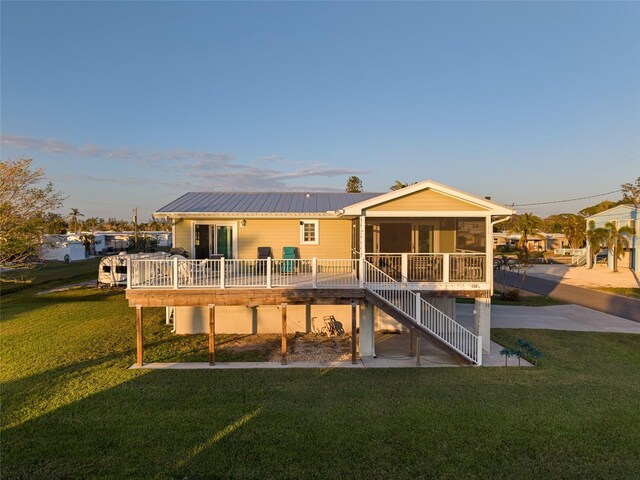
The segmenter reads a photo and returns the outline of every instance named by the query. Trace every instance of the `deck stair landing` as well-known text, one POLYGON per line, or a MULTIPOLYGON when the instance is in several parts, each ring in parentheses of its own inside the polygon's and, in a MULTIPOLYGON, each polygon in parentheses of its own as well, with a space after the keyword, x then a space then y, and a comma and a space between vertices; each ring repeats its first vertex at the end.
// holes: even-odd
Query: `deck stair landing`
POLYGON ((482 338, 465 328, 443 312, 427 302, 418 294, 410 290, 404 285, 386 274, 369 262, 365 261, 365 296, 368 301, 415 333, 442 346, 448 351, 465 363, 482 364, 482 338))

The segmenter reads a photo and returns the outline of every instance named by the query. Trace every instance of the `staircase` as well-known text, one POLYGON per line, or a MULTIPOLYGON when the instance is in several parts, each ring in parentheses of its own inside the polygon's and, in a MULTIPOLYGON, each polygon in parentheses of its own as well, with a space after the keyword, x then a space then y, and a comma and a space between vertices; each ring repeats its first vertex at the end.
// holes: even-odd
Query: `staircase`
POLYGON ((409 290, 402 284, 386 274, 369 262, 365 260, 365 282, 366 300, 414 332, 430 340, 434 340, 463 362, 478 365, 482 365, 482 339, 424 300, 420 295, 409 290))

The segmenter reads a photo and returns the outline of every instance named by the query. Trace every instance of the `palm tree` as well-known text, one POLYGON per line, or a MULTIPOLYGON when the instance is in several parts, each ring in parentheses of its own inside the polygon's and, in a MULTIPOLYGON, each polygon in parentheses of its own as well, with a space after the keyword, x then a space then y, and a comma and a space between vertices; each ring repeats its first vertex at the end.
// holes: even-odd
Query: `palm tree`
POLYGON ((79 229, 80 224, 79 217, 84 216, 84 214, 80 213, 79 209, 75 208, 71 208, 71 212, 68 214, 66 218, 69 219, 70 225, 71 230, 77 233, 79 229))
POLYGON ((617 222, 612 221, 605 223, 605 227, 608 231, 606 241, 609 250, 613 253, 613 271, 618 273, 617 264, 618 259, 622 257, 624 250, 628 248, 630 244, 629 237, 633 235, 633 231, 630 227, 626 226, 618 228, 617 226, 617 222))
POLYGON ((528 253, 528 241, 530 237, 544 238, 543 236, 538 234, 539 229, 541 225, 541 219, 532 213, 525 213, 517 219, 518 220, 509 234, 520 234, 519 246, 524 252, 528 253))
POLYGON ((410 182, 412 183, 407 182, 403 182, 399 180, 396 180, 394 184, 389 189, 393 191, 399 190, 408 186, 416 184, 418 182, 410 182))
POLYGON ((586 238, 588 243, 590 259, 591 259, 590 266, 591 270, 596 262, 596 257, 602 250, 603 245, 606 243, 608 232, 605 228, 595 228, 595 221, 591 220, 589 223, 589 228, 586 233, 586 238))

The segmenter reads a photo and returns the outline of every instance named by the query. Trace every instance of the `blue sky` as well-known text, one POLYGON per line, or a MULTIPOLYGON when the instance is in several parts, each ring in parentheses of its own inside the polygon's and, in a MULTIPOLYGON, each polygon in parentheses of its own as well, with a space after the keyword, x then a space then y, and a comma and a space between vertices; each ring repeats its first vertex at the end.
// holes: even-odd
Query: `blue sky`
MULTIPOLYGON (((612 191, 640 175, 640 2, 356 3, 194 3, 163 2, 47 3, 1 2, 1 108, 2 160, 25 154, 45 169, 57 188, 68 196, 63 212, 74 206, 87 215, 127 217, 136 205, 142 218, 189 190, 343 190, 348 175, 359 175, 367 191, 386 191, 395 179, 414 181, 429 178, 500 202, 522 204, 567 199, 612 191)), ((619 199, 617 194, 579 202, 516 208, 541 214, 576 210, 606 198, 619 199)))

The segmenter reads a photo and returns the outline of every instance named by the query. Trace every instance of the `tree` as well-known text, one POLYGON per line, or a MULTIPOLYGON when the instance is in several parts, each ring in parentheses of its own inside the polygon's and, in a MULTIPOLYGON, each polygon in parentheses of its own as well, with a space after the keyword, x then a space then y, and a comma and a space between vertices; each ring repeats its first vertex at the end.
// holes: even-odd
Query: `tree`
POLYGON ((361 193, 363 190, 363 185, 361 180, 356 176, 350 176, 347 181, 346 190, 347 193, 361 193))
POLYGON ((403 182, 399 180, 396 180, 394 184, 389 189, 393 191, 399 190, 413 184, 417 183, 418 182, 413 182, 411 183, 407 182, 403 182))
POLYGON ((602 251, 602 247, 605 245, 608 234, 608 231, 604 228, 595 228, 595 221, 591 220, 589 223, 589 228, 586 233, 586 238, 588 242, 589 252, 590 258, 591 260, 589 269, 593 268, 593 267, 596 262, 596 258, 598 254, 602 251))
POLYGON ((71 212, 67 215, 67 219, 69 220, 69 224, 70 230, 71 230, 76 233, 79 231, 80 224, 79 217, 84 216, 84 214, 80 213, 79 209, 75 208, 71 208, 71 212))
POLYGON ((64 218, 60 214, 48 212, 44 215, 44 219, 46 224, 45 231, 44 233, 49 234, 66 234, 68 230, 68 225, 64 218))
POLYGON ((562 226, 562 232, 567 238, 572 249, 581 248, 585 240, 584 219, 577 215, 568 215, 562 226))
MULTIPOLYGON (((58 208, 62 205, 63 198, 59 192, 55 191, 51 182, 42 184, 46 180, 44 170, 40 168, 32 169, 32 159, 21 157, 17 160, 9 160, 0 162, 0 267, 26 268, 36 266, 39 246, 47 227, 47 213, 58 208)), ((0 276, 1 281, 12 281, 4 277, 0 276)))
POLYGON ((640 204, 640 177, 638 177, 634 184, 630 183, 626 183, 621 185, 621 189, 623 196, 622 203, 628 204, 632 204, 639 208, 640 204))
POLYGON ((586 217, 594 215, 601 212, 609 209, 617 205, 619 203, 613 201, 605 200, 593 206, 585 208, 579 211, 578 214, 586 217))
POLYGON ((622 257, 624 250, 628 248, 630 243, 629 237, 633 235, 633 231, 630 227, 626 226, 618 228, 616 222, 610 221, 605 224, 605 228, 608 230, 607 234, 606 243, 609 250, 613 255, 613 271, 618 273, 617 264, 618 260, 622 257))
POLYGON ((519 247, 528 255, 528 241, 530 237, 535 237, 544 238, 538 234, 540 226, 542 225, 542 220, 537 216, 532 213, 525 213, 513 219, 512 218, 513 224, 508 234, 520 234, 520 239, 518 243, 519 247))

